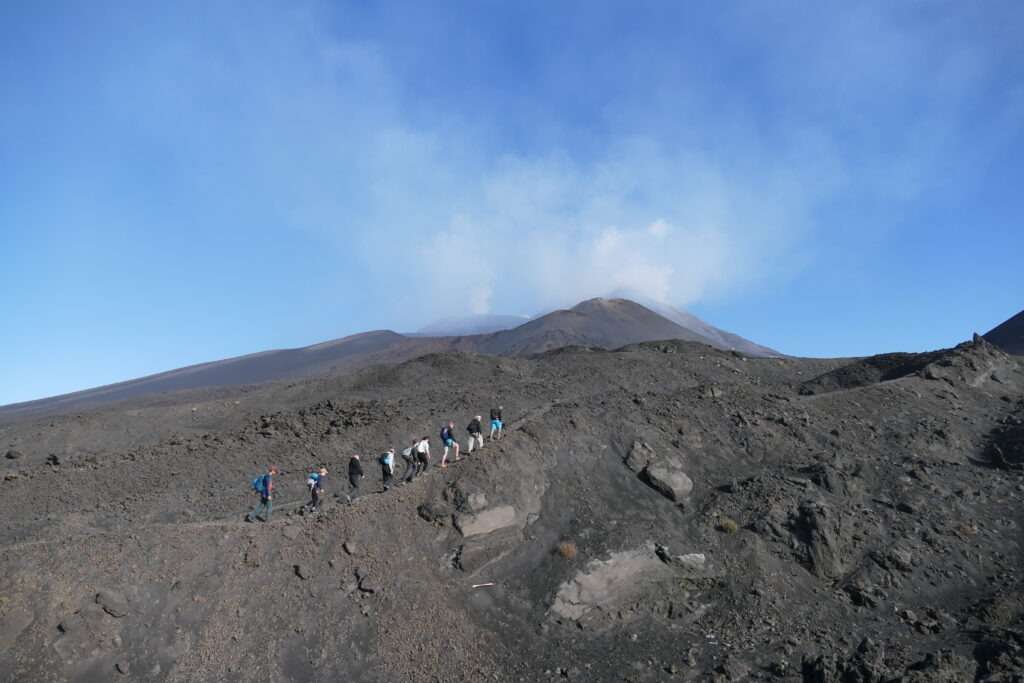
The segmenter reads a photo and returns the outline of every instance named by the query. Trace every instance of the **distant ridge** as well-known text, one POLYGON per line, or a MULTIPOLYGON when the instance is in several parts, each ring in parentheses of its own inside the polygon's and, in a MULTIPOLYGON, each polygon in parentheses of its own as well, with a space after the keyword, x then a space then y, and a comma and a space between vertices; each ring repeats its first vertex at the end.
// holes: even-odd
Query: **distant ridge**
MULTIPOLYGON (((595 298, 582 302, 570 309, 555 311, 509 328, 482 334, 448 334, 444 336, 403 335, 389 330, 372 331, 300 348, 267 351, 185 367, 132 380, 44 399, 0 407, 0 421, 27 416, 86 409, 105 404, 172 392, 246 385, 349 372, 376 364, 395 364, 430 353, 452 351, 499 355, 528 355, 570 345, 579 345, 612 349, 640 342, 675 339, 703 343, 723 349, 736 349, 752 355, 779 355, 771 350, 717 329, 692 316, 678 311, 671 312, 679 323, 632 300, 595 298)), ((512 316, 493 316, 489 324, 496 324, 512 316)))
POLYGON ((447 337, 486 334, 513 328, 526 323, 530 318, 526 316, 504 315, 476 315, 456 318, 447 318, 423 327, 416 332, 414 336, 447 337))
POLYGON ((1024 355, 1024 310, 1017 314, 984 335, 989 342, 1001 348, 1006 352, 1017 355, 1024 355))

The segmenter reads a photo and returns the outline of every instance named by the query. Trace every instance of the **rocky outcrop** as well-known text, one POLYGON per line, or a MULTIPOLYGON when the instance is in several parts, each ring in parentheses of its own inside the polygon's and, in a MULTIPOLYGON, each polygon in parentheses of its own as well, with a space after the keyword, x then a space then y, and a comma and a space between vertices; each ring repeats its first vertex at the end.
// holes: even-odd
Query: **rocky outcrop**
POLYGON ((680 457, 673 455, 659 455, 647 442, 635 441, 624 460, 627 467, 636 474, 644 482, 673 502, 680 502, 690 495, 694 487, 693 482, 684 470, 684 464, 680 457))
POLYGON ((471 537, 489 534, 495 531, 516 525, 516 510, 511 506, 506 505, 494 507, 474 514, 459 514, 455 516, 455 526, 464 537, 471 537))
POLYGON ((649 588, 650 584, 669 579, 675 574, 670 567, 658 557, 653 544, 641 548, 614 553, 606 560, 593 560, 571 579, 560 586, 551 608, 551 613, 564 618, 579 620, 595 609, 605 609, 628 600, 649 588))
POLYGON ((653 488, 671 500, 677 502, 684 500, 693 490, 693 482, 683 470, 681 466, 667 460, 654 464, 649 464, 644 470, 643 479, 653 488))

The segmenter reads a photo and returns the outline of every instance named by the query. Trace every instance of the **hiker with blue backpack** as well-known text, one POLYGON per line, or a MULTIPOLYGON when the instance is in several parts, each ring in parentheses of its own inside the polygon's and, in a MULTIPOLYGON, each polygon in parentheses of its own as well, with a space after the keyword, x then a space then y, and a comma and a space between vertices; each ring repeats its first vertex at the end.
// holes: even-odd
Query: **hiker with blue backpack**
POLYGON ((490 440, 499 439, 502 437, 504 423, 502 416, 503 407, 499 405, 497 408, 492 408, 490 412, 491 423, 490 436, 490 440))
POLYGON ((444 448, 440 464, 442 468, 446 468, 448 453, 450 448, 454 448, 455 461, 460 460, 460 446, 455 438, 454 431, 454 422, 448 422, 447 425, 443 426, 440 433, 440 437, 443 448, 444 448))
POLYGON ((255 478, 252 482, 252 488, 255 494, 259 495, 260 501, 254 509, 246 516, 246 521, 252 522, 259 518, 260 512, 264 513, 263 522, 269 522, 272 510, 273 486, 273 476, 279 473, 277 467, 271 466, 266 473, 255 478))
POLYGON ((315 513, 319 511, 320 496, 322 495, 324 482, 328 474, 326 467, 321 466, 318 470, 308 475, 306 483, 311 495, 311 500, 304 508, 311 513, 315 513))
POLYGON ((388 491, 394 474, 394 463, 395 449, 391 448, 379 457, 379 462, 382 469, 382 477, 383 491, 388 491))

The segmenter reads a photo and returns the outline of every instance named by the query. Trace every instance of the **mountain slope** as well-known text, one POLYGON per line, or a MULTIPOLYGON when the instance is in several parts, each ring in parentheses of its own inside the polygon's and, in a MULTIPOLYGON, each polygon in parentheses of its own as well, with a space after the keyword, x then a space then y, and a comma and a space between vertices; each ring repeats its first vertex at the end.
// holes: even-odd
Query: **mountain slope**
POLYGON ((602 299, 598 298, 582 302, 571 309, 555 311, 513 329, 496 333, 480 341, 477 346, 484 353, 509 355, 536 353, 568 345, 594 346, 611 349, 638 342, 668 339, 676 339, 706 343, 710 340, 675 323, 634 302, 623 299, 602 299))
POLYGON ((998 346, 1007 352, 1017 355, 1024 355, 1024 311, 1020 312, 984 335, 989 342, 998 346))
POLYGON ((0 681, 278 682, 457 683, 536 681, 671 683, 703 681, 1009 683, 1024 669, 1024 582, 1022 578, 1024 368, 1019 360, 980 342, 900 361, 897 373, 886 358, 868 363, 886 372, 863 372, 847 359, 748 359, 689 342, 657 342, 611 352, 591 349, 513 357, 441 353, 345 376, 266 384, 201 403, 113 406, 77 417, 48 418, 0 429, 0 493, 0 681), (409 483, 383 491, 374 455, 455 419, 460 438, 471 414, 485 413, 497 398, 505 406, 506 435, 444 469, 433 465, 409 483), (278 464, 273 516, 266 524, 242 521, 254 502, 248 482, 267 464, 278 464), (322 463, 330 470, 321 513, 302 515, 307 467, 322 463), (345 461, 355 452, 366 454, 361 494, 349 504, 345 461), (822 393, 803 394, 801 384, 849 368, 822 393))
POLYGON ((576 345, 612 349, 640 342, 671 339, 698 342, 724 349, 753 348, 752 355, 776 355, 772 353, 757 353, 765 349, 745 341, 742 347, 716 329, 691 316, 680 318, 704 333, 679 324, 635 302, 623 299, 591 299, 567 310, 555 311, 513 328, 487 334, 436 337, 403 335, 390 331, 373 331, 302 348, 269 351, 186 367, 137 379, 46 399, 0 407, 0 421, 54 412, 80 410, 118 401, 171 392, 244 385, 350 372, 376 364, 393 364, 431 353, 454 351, 495 355, 529 355, 565 346, 576 345))
POLYGON ((683 327, 708 339, 711 344, 719 348, 734 350, 750 355, 763 356, 781 356, 782 354, 775 350, 755 343, 731 332, 723 330, 711 325, 691 314, 666 305, 652 304, 645 304, 655 312, 683 327))
POLYGON ((488 334, 513 328, 523 324, 529 320, 527 316, 505 315, 476 315, 456 318, 448 318, 440 320, 423 327, 416 332, 414 336, 444 337, 488 334))
POLYGON ((408 345, 408 339, 391 331, 379 331, 359 334, 303 348, 268 351, 190 366, 127 381, 54 397, 0 407, 0 416, 4 417, 62 410, 74 410, 147 395, 201 388, 253 384, 291 377, 304 377, 357 364, 361 366, 370 361, 383 361, 387 353, 408 345))

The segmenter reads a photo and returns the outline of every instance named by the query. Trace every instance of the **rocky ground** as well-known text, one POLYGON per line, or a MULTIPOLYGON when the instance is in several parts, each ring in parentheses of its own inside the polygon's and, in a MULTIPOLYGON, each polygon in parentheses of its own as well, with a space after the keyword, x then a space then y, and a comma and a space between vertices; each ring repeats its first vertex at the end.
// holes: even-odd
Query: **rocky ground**
POLYGON ((798 681, 826 683, 1024 681, 1024 513, 1024 372, 1018 360, 980 341, 929 354, 897 354, 861 360, 756 359, 687 342, 644 343, 612 352, 576 347, 522 359, 443 353, 351 375, 217 392, 197 392, 0 427, 0 681, 798 681), (508 435, 446 470, 434 468, 412 484, 381 494, 375 455, 455 420, 459 428, 498 401, 506 408, 508 435), (269 462, 283 468, 275 516, 267 525, 242 521, 253 502, 248 483, 269 462), (299 515, 305 469, 322 461, 331 469, 328 504, 318 516, 299 515), (352 451, 366 454, 366 495, 347 505, 344 464, 352 451))

